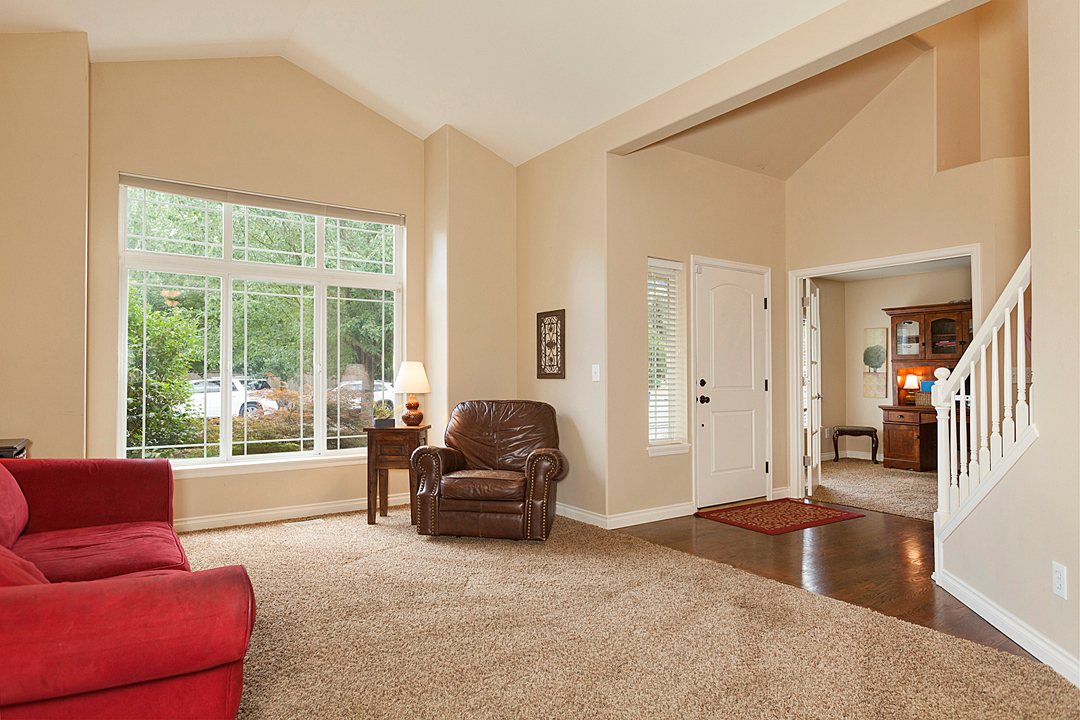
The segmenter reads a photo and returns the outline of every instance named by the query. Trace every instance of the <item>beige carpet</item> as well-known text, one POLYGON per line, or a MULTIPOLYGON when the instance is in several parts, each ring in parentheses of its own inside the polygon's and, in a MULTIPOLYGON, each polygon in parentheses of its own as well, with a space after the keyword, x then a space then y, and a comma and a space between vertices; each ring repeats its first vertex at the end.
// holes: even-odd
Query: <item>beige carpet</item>
POLYGON ((822 480, 812 499, 821 501, 931 521, 937 504, 937 472, 924 473, 886 468, 869 460, 843 458, 838 462, 828 460, 822 462, 822 480))
POLYGON ((310 525, 270 524, 181 535, 194 568, 245 563, 254 584, 259 611, 246 666, 241 718, 852 718, 1079 718, 1080 693, 1046 666, 624 535, 558 517, 548 543, 420 537, 408 523, 408 509, 400 508, 370 527, 362 514, 337 515, 310 525))

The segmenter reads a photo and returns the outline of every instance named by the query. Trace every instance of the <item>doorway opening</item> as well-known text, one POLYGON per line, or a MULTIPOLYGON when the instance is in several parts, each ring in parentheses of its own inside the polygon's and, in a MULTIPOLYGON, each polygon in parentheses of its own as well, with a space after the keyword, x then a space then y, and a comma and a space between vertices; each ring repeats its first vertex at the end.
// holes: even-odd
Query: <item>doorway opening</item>
POLYGON ((929 406, 917 403, 928 395, 936 367, 952 367, 963 352, 964 340, 982 319, 978 244, 843 264, 797 270, 789 272, 789 333, 794 351, 789 359, 790 495, 931 521, 936 505, 936 449, 928 446, 936 440, 936 416, 929 406))

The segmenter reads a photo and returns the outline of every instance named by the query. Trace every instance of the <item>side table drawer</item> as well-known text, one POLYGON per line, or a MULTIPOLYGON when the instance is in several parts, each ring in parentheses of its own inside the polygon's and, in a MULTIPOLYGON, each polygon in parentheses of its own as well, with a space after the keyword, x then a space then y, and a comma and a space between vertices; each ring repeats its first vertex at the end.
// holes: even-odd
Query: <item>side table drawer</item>
POLYGON ((889 422, 911 424, 919 424, 921 421, 921 414, 917 412, 884 411, 884 422, 889 422))

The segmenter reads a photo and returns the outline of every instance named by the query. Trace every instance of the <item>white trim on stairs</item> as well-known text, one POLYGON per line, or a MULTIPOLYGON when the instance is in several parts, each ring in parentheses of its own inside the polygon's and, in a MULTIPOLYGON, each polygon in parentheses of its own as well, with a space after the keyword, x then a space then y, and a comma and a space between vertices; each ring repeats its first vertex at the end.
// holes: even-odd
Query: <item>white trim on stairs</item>
POLYGON ((938 570, 933 576, 936 583, 1039 660, 1052 668, 1073 684, 1080 686, 1080 660, 1072 656, 1062 647, 1023 620, 1001 606, 947 570, 938 570))
MULTIPOLYGON (((355 498, 351 499, 219 514, 182 518, 174 520, 174 529, 178 532, 260 523, 281 520, 367 510, 367 498, 355 498)), ((389 506, 402 505, 408 506, 410 500, 409 492, 388 495, 389 506)))
POLYGON ((1038 437, 1038 433, 1035 425, 1030 425, 1021 435, 1010 449, 993 468, 990 474, 981 480, 978 486, 960 506, 956 511, 951 514, 947 523, 936 536, 938 542, 944 542, 963 521, 981 502, 985 498, 1038 437))

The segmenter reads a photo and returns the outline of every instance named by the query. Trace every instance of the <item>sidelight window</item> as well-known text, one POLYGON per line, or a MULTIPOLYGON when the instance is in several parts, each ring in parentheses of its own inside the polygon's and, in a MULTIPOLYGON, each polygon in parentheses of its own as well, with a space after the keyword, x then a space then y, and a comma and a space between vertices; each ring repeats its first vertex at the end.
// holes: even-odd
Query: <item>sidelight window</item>
POLYGON ((648 426, 650 446, 687 443, 686 410, 687 382, 685 297, 682 263, 649 257, 647 283, 648 385, 648 426))

